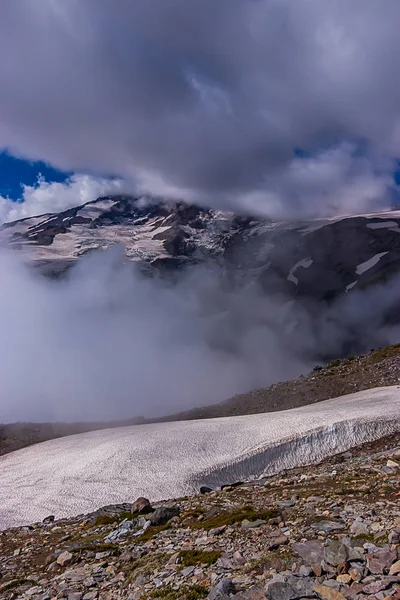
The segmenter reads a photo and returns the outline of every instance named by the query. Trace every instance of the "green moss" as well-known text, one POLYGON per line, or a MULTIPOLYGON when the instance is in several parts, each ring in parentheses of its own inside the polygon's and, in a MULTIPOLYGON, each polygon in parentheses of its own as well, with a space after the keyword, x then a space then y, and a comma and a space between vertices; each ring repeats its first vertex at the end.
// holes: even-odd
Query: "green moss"
POLYGON ((32 581, 30 581, 24 578, 17 578, 5 583, 1 586, 0 587, 0 593, 10 590, 25 584, 32 584, 32 581))
POLYGON ((189 525, 194 529, 204 529, 209 530, 227 525, 232 525, 246 519, 250 521, 261 520, 266 520, 279 516, 279 511, 275 509, 271 509, 264 511, 257 511, 251 507, 245 505, 245 507, 229 511, 225 511, 215 516, 200 522, 194 522, 189 525))
POLYGON ((260 559, 253 561, 245 568, 245 572, 248 573, 254 571, 261 576, 265 571, 272 569, 279 571, 283 571, 291 567, 293 560, 293 555, 287 552, 274 552, 270 551, 262 555, 260 559))
POLYGON ((134 580, 141 575, 148 576, 152 575, 154 571, 162 568, 167 561, 170 555, 163 553, 155 554, 145 556, 137 560, 130 564, 129 569, 125 569, 125 574, 127 578, 128 583, 134 580))
POLYGON ((88 543, 84 543, 75 548, 72 548, 68 551, 75 553, 83 551, 87 551, 102 552, 108 551, 112 552, 118 549, 118 546, 114 544, 100 543, 93 543, 95 544, 88 543))
POLYGON ((142 535, 137 538, 139 542, 145 542, 151 539, 156 535, 171 528, 171 525, 167 523, 167 524, 159 526, 150 526, 142 535))
POLYGON ((122 512, 116 515, 101 515, 97 517, 95 522, 93 526, 110 525, 108 524, 119 523, 126 519, 132 520, 138 516, 129 512, 122 512))
POLYGON ((156 591, 152 593, 148 598, 150 600, 156 599, 159 600, 198 600, 204 598, 208 595, 208 589, 198 585, 185 588, 180 588, 179 590, 175 590, 169 586, 156 591))
POLYGON ((180 554, 181 563, 183 567, 200 564, 205 564, 210 565, 216 563, 222 554, 222 551, 211 551, 189 550, 182 550, 180 554))
POLYGON ((328 364, 326 368, 329 369, 335 368, 339 366, 341 364, 341 360, 339 359, 337 359, 328 364))
POLYGON ((372 534, 358 534, 354 536, 352 536, 352 538, 353 540, 362 541, 363 543, 368 542, 373 542, 374 540, 374 535, 372 534))
POLYGON ((205 508, 199 507, 198 508, 190 510, 182 515, 182 520, 189 518, 196 518, 205 514, 206 512, 205 508))
POLYGON ((369 362, 374 364, 382 361, 386 359, 400 354, 400 344, 393 344, 395 345, 388 346, 371 352, 368 358, 369 362))

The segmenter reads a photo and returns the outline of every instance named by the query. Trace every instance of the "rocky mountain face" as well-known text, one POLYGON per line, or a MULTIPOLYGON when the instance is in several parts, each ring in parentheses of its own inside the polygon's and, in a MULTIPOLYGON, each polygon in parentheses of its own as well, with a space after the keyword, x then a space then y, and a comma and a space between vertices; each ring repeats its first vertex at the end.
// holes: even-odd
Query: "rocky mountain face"
POLYGON ((327 301, 349 292, 391 279, 400 269, 400 211, 392 211, 387 213, 301 222, 275 222, 239 216, 180 203, 173 205, 146 198, 132 198, 125 195, 102 198, 57 214, 48 214, 5 224, 0 229, 0 239, 14 248, 27 260, 38 266, 47 274, 57 276, 88 252, 104 249, 120 243, 127 259, 162 270, 172 271, 198 263, 215 263, 234 274, 237 281, 244 277, 258 281, 266 291, 293 297, 327 301))

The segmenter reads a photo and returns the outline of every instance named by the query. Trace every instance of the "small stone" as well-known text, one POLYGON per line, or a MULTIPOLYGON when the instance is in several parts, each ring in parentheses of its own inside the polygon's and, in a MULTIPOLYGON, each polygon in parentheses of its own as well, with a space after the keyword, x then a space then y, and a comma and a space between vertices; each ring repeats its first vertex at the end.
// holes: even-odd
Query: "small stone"
POLYGON ((324 550, 324 558, 326 562, 334 566, 338 566, 340 564, 345 562, 348 558, 348 552, 347 547, 343 544, 336 540, 330 540, 324 550))
POLYGON ((368 584, 364 586, 362 591, 365 593, 370 595, 379 593, 379 592, 388 588, 391 582, 383 579, 384 580, 379 580, 368 584))
POLYGON ((132 504, 131 509, 131 513, 147 514, 154 511, 148 499, 143 497, 140 497, 132 504))
POLYGON ((265 520, 263 520, 259 519, 254 521, 250 521, 246 519, 244 519, 241 524, 241 527, 246 530, 251 529, 259 528, 261 525, 265 524, 265 520))
POLYGON ((339 583, 347 585, 351 583, 352 579, 351 575, 349 574, 340 574, 342 575, 338 575, 336 579, 339 583))
POLYGON ((354 535, 368 535, 369 533, 368 527, 362 522, 357 520, 355 521, 354 521, 350 528, 350 533, 354 535))
POLYGON ((399 468, 400 466, 400 464, 399 463, 389 459, 386 464, 387 467, 392 468, 399 468))
POLYGON ((73 556, 70 552, 66 551, 63 551, 58 557, 56 561, 59 566, 63 567, 68 565, 72 562, 73 556))
POLYGON ((95 558, 95 560, 100 561, 98 560, 103 560, 109 556, 110 556, 110 552, 108 551, 103 551, 105 552, 100 552, 96 553, 95 558))
POLYGON ((83 600, 96 600, 97 596, 98 596, 98 592, 96 591, 90 591, 92 592, 88 592, 83 596, 83 600))
POLYGON ((389 544, 400 544, 400 530, 395 530, 391 531, 388 538, 389 544))
POLYGON ((258 587, 255 587, 248 590, 240 593, 233 596, 231 596, 231 600, 261 600, 265 599, 264 591, 263 589, 258 587))
POLYGON ((82 593, 78 592, 74 592, 69 594, 68 594, 67 598, 69 599, 67 600, 81 600, 82 598, 82 593))
POLYGON ((323 521, 319 521, 312 524, 311 527, 316 530, 319 531, 327 532, 328 533, 333 531, 340 530, 344 529, 345 525, 341 523, 333 521, 325 520, 323 521))
POLYGON ((288 544, 289 541, 287 536, 286 535, 282 535, 273 539, 268 546, 268 550, 274 550, 278 548, 279 548, 279 546, 288 544))
POLYGON ((397 556, 396 552, 394 550, 390 550, 386 548, 384 548, 377 551, 367 555, 367 565, 369 569, 372 574, 384 574, 386 570, 387 573, 391 567, 393 562, 396 560, 397 556))
POLYGON ((392 576, 400 574, 400 560, 399 560, 392 564, 392 565, 389 571, 389 575, 392 576))
POLYGON ((193 572, 194 572, 195 568, 194 566, 188 566, 181 571, 181 575, 184 577, 190 576, 193 572))
POLYGON ((317 584, 315 584, 314 587, 315 592, 324 600, 345 600, 345 596, 343 594, 336 590, 325 585, 317 584))
POLYGON ((296 543, 292 544, 292 550, 297 554, 309 565, 313 566, 315 564, 321 563, 324 557, 324 548, 322 542, 318 540, 309 540, 303 543, 296 543))
POLYGON ((313 571, 313 569, 304 565, 300 566, 300 567, 298 572, 300 576, 305 577, 309 577, 312 575, 313 571))
POLYGON ((316 577, 321 577, 322 573, 322 568, 321 563, 312 563, 311 566, 313 572, 316 577))
POLYGON ((50 515, 43 519, 42 523, 45 524, 49 524, 54 522, 55 518, 55 516, 54 515, 50 515))
POLYGON ((352 566, 349 570, 349 574, 354 582, 359 582, 362 580, 363 574, 363 569, 357 566, 352 566))

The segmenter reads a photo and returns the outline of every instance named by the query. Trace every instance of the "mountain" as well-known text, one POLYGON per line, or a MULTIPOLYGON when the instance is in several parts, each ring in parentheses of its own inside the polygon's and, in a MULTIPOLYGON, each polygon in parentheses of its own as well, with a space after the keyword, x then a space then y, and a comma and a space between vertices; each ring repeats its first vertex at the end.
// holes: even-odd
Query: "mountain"
POLYGON ((400 269, 400 211, 302 222, 276 222, 241 216, 179 203, 170 204, 144 197, 112 196, 99 199, 63 212, 28 218, 3 225, 0 229, 0 241, 9 244, 26 260, 37 266, 47 275, 58 276, 71 266, 82 256, 90 252, 107 248, 115 244, 121 244, 127 259, 164 272, 184 268, 197 263, 211 263, 221 266, 239 282, 244 279, 257 281, 265 291, 294 298, 310 298, 317 301, 330 301, 353 290, 361 289, 390 280, 400 269))

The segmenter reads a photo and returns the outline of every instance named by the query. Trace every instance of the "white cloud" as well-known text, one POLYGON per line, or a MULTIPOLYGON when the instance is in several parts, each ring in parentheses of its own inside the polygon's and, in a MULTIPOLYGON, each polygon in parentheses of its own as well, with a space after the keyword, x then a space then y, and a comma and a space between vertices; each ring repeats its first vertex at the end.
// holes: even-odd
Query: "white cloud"
POLYGON ((91 201, 101 196, 112 194, 129 193, 133 191, 133 186, 119 179, 98 178, 87 175, 73 175, 64 182, 48 182, 43 177, 39 177, 37 183, 33 186, 23 185, 22 202, 15 202, 5 197, 0 196, 0 223, 6 222, 50 212, 59 212, 91 201))
POLYGON ((67 171, 114 174, 124 179, 142 181, 146 192, 180 197, 237 210, 251 210, 266 214, 329 214, 337 203, 344 212, 369 209, 372 204, 386 205, 391 160, 400 154, 400 82, 398 74, 400 2, 386 0, 384 10, 379 0, 337 0, 330 2, 275 0, 119 0, 118 5, 112 0, 42 0, 38 2, 4 2, 0 4, 0 146, 33 159, 41 159, 67 171), (354 153, 348 153, 340 166, 336 154, 325 150, 346 141, 363 143, 368 159, 367 165, 354 153), (294 159, 293 148, 303 148, 317 157, 314 165, 294 159), (380 170, 382 160, 387 164, 387 171, 380 170))

